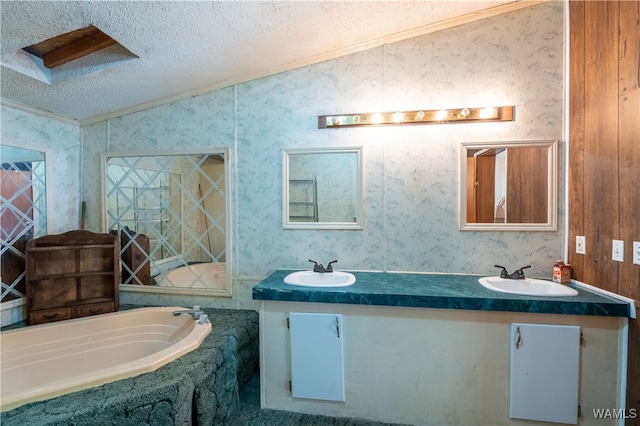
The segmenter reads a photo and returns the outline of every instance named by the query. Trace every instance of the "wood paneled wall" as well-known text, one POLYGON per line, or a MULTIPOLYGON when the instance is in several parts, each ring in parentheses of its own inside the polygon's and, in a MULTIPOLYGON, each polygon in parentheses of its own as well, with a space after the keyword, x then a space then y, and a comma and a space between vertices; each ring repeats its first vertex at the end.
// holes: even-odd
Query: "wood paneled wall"
MULTIPOLYGON (((575 279, 634 299, 640 308, 640 265, 633 265, 633 241, 640 241, 640 1, 605 1, 570 1, 570 60, 569 207, 569 260, 573 267, 575 279), (624 262, 612 261, 612 243, 614 239, 625 241, 624 262), (586 255, 575 254, 575 235, 586 236, 586 255)), ((635 408, 640 414, 640 328, 637 320, 630 320, 629 364, 627 408, 635 408)), ((626 420, 628 425, 640 425, 640 418, 626 420)))

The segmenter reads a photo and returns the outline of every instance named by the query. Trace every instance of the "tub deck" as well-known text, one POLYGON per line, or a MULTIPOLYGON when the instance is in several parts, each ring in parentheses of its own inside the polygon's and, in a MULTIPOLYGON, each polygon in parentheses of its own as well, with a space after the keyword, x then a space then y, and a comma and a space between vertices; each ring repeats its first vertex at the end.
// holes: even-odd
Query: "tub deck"
POLYGON ((2 333, 2 379, 0 397, 1 411, 9 411, 25 403, 47 399, 152 371, 174 360, 197 347, 210 331, 211 323, 199 324, 188 315, 172 316, 172 311, 185 309, 180 307, 153 307, 128 310, 83 318, 57 322, 2 333))
MULTIPOLYGON (((253 311, 202 309, 208 314, 213 326, 211 333, 205 338, 200 347, 155 371, 93 388, 61 396, 45 401, 31 403, 0 414, 0 422, 3 426, 20 425, 114 424, 121 425, 157 424, 168 425, 200 424, 207 425, 228 423, 238 406, 238 392, 251 378, 258 364, 258 313, 253 311)), ((121 309, 138 307, 130 306, 121 309)))

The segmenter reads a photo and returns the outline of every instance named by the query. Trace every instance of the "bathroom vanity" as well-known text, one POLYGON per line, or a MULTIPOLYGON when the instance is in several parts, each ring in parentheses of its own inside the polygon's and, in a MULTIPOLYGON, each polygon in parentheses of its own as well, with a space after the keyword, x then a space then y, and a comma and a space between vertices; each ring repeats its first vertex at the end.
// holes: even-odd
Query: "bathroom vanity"
POLYGON ((260 327, 261 403, 264 408, 418 425, 471 424, 518 424, 526 421, 558 421, 564 417, 544 418, 535 413, 522 415, 517 405, 540 407, 540 412, 554 411, 543 401, 529 400, 530 379, 551 374, 548 383, 542 382, 542 394, 561 391, 568 395, 571 416, 563 423, 596 424, 617 424, 615 419, 595 419, 593 410, 601 408, 624 408, 626 379, 626 326, 631 313, 629 303, 574 285, 579 295, 571 297, 522 296, 491 291, 478 284, 478 276, 445 274, 354 272, 357 281, 352 286, 319 288, 288 285, 283 280, 291 271, 276 271, 253 288, 253 298, 259 300, 260 327), (328 376, 334 377, 328 383, 334 392, 318 396, 303 393, 317 385, 300 381, 322 380, 328 376), (306 333, 291 329, 292 319, 307 318, 312 324, 306 333), (302 353, 302 370, 318 370, 320 374, 299 376, 302 353), (327 347, 321 342, 332 337, 340 341, 327 347), (573 338, 563 338, 556 330, 569 330, 573 338), (530 333, 543 326, 540 340, 530 333), (522 373, 522 365, 534 370, 522 373), (568 392, 557 384, 569 384, 568 392))

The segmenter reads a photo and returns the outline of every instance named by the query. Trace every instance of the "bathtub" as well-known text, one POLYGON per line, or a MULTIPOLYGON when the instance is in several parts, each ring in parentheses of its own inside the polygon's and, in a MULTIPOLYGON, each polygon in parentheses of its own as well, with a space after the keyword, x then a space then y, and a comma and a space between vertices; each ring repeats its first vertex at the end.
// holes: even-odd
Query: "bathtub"
POLYGON ((204 289, 226 289, 226 262, 218 263, 200 263, 179 267, 160 274, 154 277, 156 285, 164 287, 174 287, 204 289))
POLYGON ((153 371, 199 346, 211 329, 211 323, 198 324, 190 315, 173 316, 171 312, 186 309, 180 307, 142 308, 23 328, 0 333, 1 369, 0 411, 7 411, 33 401, 39 401, 148 372, 153 371))

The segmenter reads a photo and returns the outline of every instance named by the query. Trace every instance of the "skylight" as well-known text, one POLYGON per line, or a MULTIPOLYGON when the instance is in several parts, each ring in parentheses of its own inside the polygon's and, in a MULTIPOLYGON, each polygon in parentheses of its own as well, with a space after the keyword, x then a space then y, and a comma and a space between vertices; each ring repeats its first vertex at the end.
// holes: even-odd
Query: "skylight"
POLYGON ((34 44, 24 47, 13 54, 2 58, 2 65, 45 83, 52 84, 86 75, 112 66, 123 61, 138 57, 94 25, 89 26, 56 36, 34 44))

